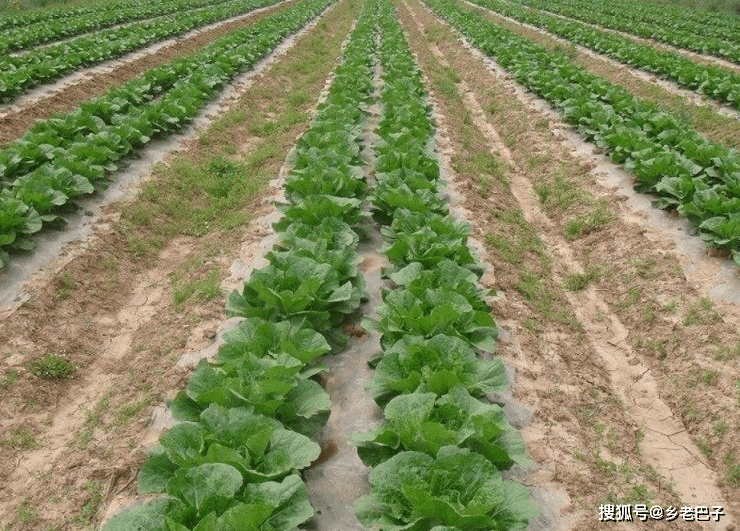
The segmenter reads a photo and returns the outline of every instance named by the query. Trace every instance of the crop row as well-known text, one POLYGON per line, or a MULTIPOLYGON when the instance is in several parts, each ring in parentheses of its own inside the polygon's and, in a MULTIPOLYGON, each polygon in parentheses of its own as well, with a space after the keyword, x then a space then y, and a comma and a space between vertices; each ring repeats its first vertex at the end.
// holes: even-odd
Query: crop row
POLYGON ((673 5, 665 3, 657 4, 632 0, 623 1, 617 6, 610 2, 602 0, 581 0, 570 5, 578 5, 580 9, 598 13, 620 17, 665 28, 670 28, 695 34, 701 36, 709 36, 733 42, 740 42, 740 19, 726 13, 710 12, 709 10, 688 8, 680 5, 673 5))
POLYGON ((223 530, 282 531, 293 529, 314 515, 300 472, 320 456, 320 447, 314 440, 328 418, 330 399, 314 378, 326 370, 320 357, 341 351, 346 340, 338 325, 359 308, 365 289, 356 249, 360 236, 351 228, 358 220, 367 189, 359 154, 366 114, 363 110, 370 99, 373 88, 372 55, 375 39, 372 2, 366 2, 329 91, 308 131, 297 141, 285 190, 284 218, 277 224, 278 242, 266 256, 270 264, 253 272, 241 291, 231 293, 226 312, 244 318, 235 330, 227 333, 215 361, 200 361, 185 390, 169 405, 178 423, 164 434, 137 476, 140 494, 163 493, 161 497, 117 515, 106 524, 105 531, 129 531, 136 528, 150 531, 223 530))
POLYGON ((0 101, 6 102, 34 86, 52 81, 74 70, 120 56, 166 38, 184 33, 194 28, 242 14, 274 3, 278 0, 231 0, 226 3, 198 10, 183 12, 118 28, 106 30, 83 36, 70 41, 47 47, 32 50, 20 56, 10 56, 0 57, 0 101))
POLYGON ((197 53, 150 70, 128 83, 84 103, 75 111, 38 123, 19 139, 0 152, 0 263, 8 260, 7 249, 33 249, 33 243, 29 236, 41 229, 43 223, 59 222, 58 213, 75 198, 91 193, 105 186, 119 159, 136 153, 153 138, 165 136, 183 127, 225 83, 252 66, 261 58, 272 51, 285 37, 299 29, 334 0, 306 0, 219 39, 197 53))
POLYGON ((550 51, 482 18, 451 0, 424 0, 432 9, 456 28, 473 44, 514 74, 516 80, 558 108, 566 119, 587 139, 611 154, 612 160, 621 164, 636 177, 636 190, 661 196, 655 206, 681 211, 697 227, 701 237, 710 245, 730 250, 740 265, 740 152, 710 141, 674 116, 640 101, 627 91, 571 63, 564 53, 550 51))
POLYGON ((30 9, 14 11, 6 10, 0 17, 0 29, 3 29, 27 25, 39 22, 65 18, 82 17, 95 14, 100 12, 113 11, 119 9, 123 6, 132 4, 130 0, 115 0, 110 2, 87 3, 82 5, 68 6, 51 6, 44 9, 30 9))
MULTIPOLYGON (((702 36, 687 30, 674 28, 668 25, 640 22, 631 18, 629 10, 623 11, 621 15, 611 14, 597 10, 580 7, 563 0, 522 0, 526 5, 593 24, 669 44, 676 47, 725 58, 736 63, 740 63, 740 44, 737 33, 731 40, 725 40, 729 37, 726 33, 725 38, 718 36, 702 36)), ((730 29, 725 31, 730 34, 730 29)))
POLYGON ((734 107, 740 110, 740 74, 728 69, 698 63, 675 53, 660 51, 650 46, 641 45, 626 37, 592 28, 575 21, 570 21, 546 14, 533 11, 520 7, 505 0, 472 0, 474 3, 520 21, 543 28, 552 33, 624 63, 653 73, 734 107))
POLYGON ((411 529, 439 531, 468 531, 498 529, 526 529, 528 521, 538 513, 525 486, 503 479, 500 470, 529 463, 520 435, 509 424, 499 406, 486 399, 488 394, 509 386, 501 361, 479 358, 476 349, 490 359, 498 332, 484 299, 486 291, 477 283, 482 269, 466 244, 470 226, 451 217, 441 194, 439 163, 433 155, 434 128, 421 74, 411 54, 390 1, 382 0, 379 20, 382 36, 379 54, 384 84, 381 96, 383 114, 377 130, 380 140, 375 149, 374 173, 377 184, 371 195, 374 216, 387 240, 382 250, 394 267, 385 273, 395 288, 384 292, 377 319, 365 321, 365 327, 380 331, 383 351, 367 390, 384 410, 385 421, 373 431, 353 437, 362 461, 373 468, 370 474, 371 493, 358 499, 355 512, 363 526, 384 531, 411 529))
POLYGON ((18 27, 5 30, 0 35, 0 54, 4 54, 32 46, 66 38, 118 24, 155 17, 211 5, 223 2, 227 0, 167 0, 162 2, 151 2, 141 1, 124 4, 115 10, 93 12, 80 17, 46 20, 25 26, 18 27))

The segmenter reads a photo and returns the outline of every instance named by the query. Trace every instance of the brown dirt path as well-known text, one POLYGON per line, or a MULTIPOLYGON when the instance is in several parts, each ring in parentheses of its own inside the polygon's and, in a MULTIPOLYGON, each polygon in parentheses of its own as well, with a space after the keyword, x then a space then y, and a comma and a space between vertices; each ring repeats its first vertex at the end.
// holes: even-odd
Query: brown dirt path
POLYGON ((130 62, 123 61, 113 70, 109 72, 91 73, 78 82, 67 86, 45 98, 39 99, 6 114, 0 117, 0 148, 7 145, 27 131, 36 121, 46 119, 56 114, 71 111, 81 103, 93 97, 101 95, 113 88, 122 85, 140 75, 147 70, 194 53, 222 36, 255 23, 259 20, 289 6, 294 1, 291 0, 244 17, 240 16, 235 20, 196 34, 190 37, 181 39, 170 45, 130 62))
MULTIPOLYGON (((565 126, 543 115, 529 100, 519 101, 504 73, 490 70, 487 63, 464 49, 448 30, 415 2, 409 2, 413 16, 401 12, 423 69, 437 74, 437 100, 458 100, 463 107, 446 112, 439 125, 452 142, 453 169, 468 169, 469 180, 463 184, 464 200, 496 266, 496 287, 503 292, 495 315, 512 330, 514 339, 501 353, 521 374, 513 394, 536 411, 533 424, 524 430, 531 453, 543 468, 530 479, 537 484, 565 487, 571 500, 561 511, 578 522, 573 529, 598 529, 598 504, 622 499, 638 503, 724 505, 727 513, 737 515, 736 434, 740 416, 738 396, 732 389, 739 373, 736 353, 722 364, 706 361, 711 352, 737 342, 737 308, 703 301, 703 294, 687 281, 666 237, 658 245, 630 220, 638 216, 625 210, 619 197, 595 183, 588 162, 577 159, 553 132, 565 126), (492 148, 493 160, 477 167, 463 158, 484 160, 484 146, 475 146, 476 135, 454 141, 456 130, 473 127, 492 148), (659 361, 646 345, 660 345, 675 352, 659 361), (571 202, 558 210, 540 199, 557 197, 571 202), (674 343, 654 339, 669 329, 674 343), (672 315, 673 310, 683 315, 683 320, 672 315), (695 412, 708 411, 704 419, 695 412), (695 411, 687 416, 687 405, 695 411)), ((726 516, 722 530, 732 521, 726 516)))
POLYGON ((273 207, 261 204, 269 181, 276 173, 305 125, 360 6, 354 2, 342 2, 333 8, 290 49, 246 86, 224 115, 184 147, 184 154, 174 155, 156 167, 137 199, 108 207, 107 217, 91 239, 67 250, 74 256, 62 269, 35 277, 31 284, 32 297, 17 309, 3 310, 0 331, 0 490, 0 528, 4 530, 77 529, 93 527, 111 499, 124 499, 135 491, 135 475, 153 438, 148 426, 153 410, 184 387, 189 371, 176 363, 185 354, 199 351, 211 344, 223 317, 223 297, 233 284, 231 270, 244 245, 261 240, 261 230, 245 221, 273 207), (237 199, 222 203, 211 221, 176 218, 183 212, 201 216, 214 200, 205 189, 191 184, 192 175, 200 187, 213 162, 236 164, 249 178, 237 199), (47 353, 61 354, 77 367, 72 378, 45 380, 31 374, 29 363, 47 353), (176 195, 179 202, 174 212, 167 209, 176 195))

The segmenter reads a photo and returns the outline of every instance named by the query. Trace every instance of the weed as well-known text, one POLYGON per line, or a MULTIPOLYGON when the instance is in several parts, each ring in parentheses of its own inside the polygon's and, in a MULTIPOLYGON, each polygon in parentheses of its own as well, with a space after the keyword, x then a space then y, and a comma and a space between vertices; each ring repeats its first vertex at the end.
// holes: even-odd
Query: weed
POLYGON ((636 347, 640 348, 644 348, 660 359, 666 359, 668 352, 668 342, 665 340, 660 340, 656 339, 650 340, 639 338, 636 342, 636 347))
MULTIPOLYGON (((623 502, 629 504, 642 503, 646 503, 646 501, 652 500, 653 494, 645 484, 639 483, 641 484, 634 485, 629 492, 623 502)), ((647 503, 647 505, 651 505, 651 503, 647 503)))
POLYGON ((657 313, 655 309, 652 305, 643 305, 640 311, 641 319, 644 324, 654 324, 657 319, 657 313))
POLYGON ((724 421, 717 421, 712 427, 712 434, 715 436, 720 438, 723 437, 729 428, 728 422, 724 421))
POLYGON ((646 427, 643 423, 638 429, 635 433, 635 440, 637 445, 641 444, 644 441, 646 433, 646 427))
POLYGON ((711 458, 713 454, 713 447, 711 443, 702 438, 702 439, 697 440, 697 445, 702 453, 703 453, 706 458, 711 458))
POLYGON ((99 483, 90 481, 85 484, 84 488, 88 492, 90 496, 87 502, 83 506, 78 514, 73 521, 79 524, 91 524, 98 512, 103 501, 103 494, 102 485, 99 483))
POLYGON ((39 517, 38 511, 29 499, 24 499, 18 507, 16 511, 16 516, 18 521, 24 524, 32 524, 38 521, 39 517))
POLYGON ((54 300, 63 300, 68 298, 72 294, 73 290, 76 286, 76 282, 68 271, 65 271, 56 277, 55 281, 56 289, 54 296, 54 300))
POLYGON ((638 287, 632 287, 628 289, 627 294, 625 298, 617 302, 615 305, 619 310, 625 310, 637 304, 642 299, 643 295, 642 289, 638 287))
POLYGON ((679 306, 678 302, 674 300, 670 301, 664 305, 664 309, 669 312, 672 313, 676 314, 678 312, 679 306))
POLYGON ((586 288, 589 283, 596 281, 600 278, 601 274, 600 269, 594 266, 589 266, 585 273, 577 273, 567 276, 565 280, 565 287, 570 291, 580 291, 586 288))
POLYGON ((82 450, 86 448, 92 440, 94 434, 92 428, 84 428, 77 431, 74 436, 74 439, 69 443, 71 447, 80 450, 82 450))
POLYGON ((242 109, 236 108, 228 111, 219 118, 212 122, 210 126, 200 135, 198 140, 201 145, 209 145, 215 142, 214 138, 217 134, 225 131, 240 123, 244 122, 247 118, 246 112, 242 109))
POLYGON ((685 423, 690 424, 698 421, 704 418, 704 414, 691 399, 688 395, 683 395, 680 399, 680 404, 682 408, 682 417, 685 423))
POLYGON ((551 182, 544 182, 536 185, 535 190, 541 202, 547 211, 565 211, 583 197, 583 192, 578 186, 561 174, 556 174, 551 182))
POLYGON ((645 259, 638 259, 630 261, 629 263, 635 270, 637 276, 644 279, 654 279, 658 277, 660 273, 655 269, 656 261, 650 257, 645 259))
POLYGON ((712 386, 716 384, 719 378, 719 372, 715 370, 704 370, 700 375, 700 379, 705 385, 712 386))
POLYGON ((33 374, 40 377, 53 379, 69 377, 76 371, 76 366, 67 360, 64 356, 48 354, 32 362, 29 366, 29 371, 33 374))
POLYGON ((697 304, 691 305, 684 316, 683 323, 684 326, 691 326, 711 324, 715 324, 721 322, 721 317, 713 309, 714 303, 709 297, 702 298, 697 304))
POLYGON ((38 449, 41 445, 41 443, 30 429, 26 427, 21 426, 9 429, 4 437, 0 441, 0 446, 17 450, 24 451, 38 449))
POLYGON ((539 333, 541 329, 540 324, 538 320, 531 317, 528 317, 524 320, 523 325, 524 327, 534 333, 539 333))
POLYGON ((604 203, 600 202, 592 211, 586 214, 580 215, 566 223, 565 234, 568 240, 574 240, 578 238, 589 234, 606 225, 613 219, 613 215, 608 211, 604 203))
POLYGON ((196 301, 201 302, 212 299, 220 295, 221 291, 218 271, 214 269, 209 272, 204 278, 197 279, 186 282, 181 286, 177 288, 173 291, 173 301, 177 312, 182 311, 185 302, 189 300, 193 297, 196 301))
POLYGON ((607 478, 615 478, 618 474, 618 465, 611 461, 607 460, 603 458, 599 455, 597 455, 595 460, 595 464, 598 470, 607 478))
POLYGON ((566 56, 569 60, 573 60, 577 57, 579 53, 577 48, 574 44, 569 42, 570 43, 558 44, 556 45, 553 50, 556 53, 560 53, 566 56))
POLYGON ((14 382, 18 380, 20 374, 17 370, 9 369, 4 374, 0 379, 0 391, 4 390, 10 387, 14 382))
POLYGON ((206 182, 204 186, 205 191, 210 195, 217 198, 224 198, 229 196, 234 187, 244 181, 244 168, 239 164, 226 160, 222 156, 213 160, 208 166, 208 172, 214 177, 206 182))
POLYGON ((739 488, 740 486, 740 464, 736 464, 728 469, 726 476, 728 482, 732 487, 739 488))
POLYGON ((526 164, 529 170, 533 170, 539 168, 551 160, 553 157, 552 153, 539 153, 533 154, 527 159, 526 164))
POLYGON ((308 104, 311 100, 311 98, 307 91, 295 90, 289 97, 289 102, 291 106, 298 108, 308 104))
POLYGON ((721 344, 716 346, 714 352, 714 359, 718 361, 725 362, 740 357, 740 342, 736 342, 738 343, 727 345, 729 344, 721 344))
POLYGON ((507 262, 516 265, 528 259, 530 253, 538 256, 538 265, 542 268, 549 268, 550 260, 543 254, 543 244, 529 224, 524 218, 522 211, 517 209, 513 209, 494 213, 499 221, 509 226, 507 230, 503 230, 497 233, 490 233, 485 236, 487 245, 497 250, 501 258, 507 262))
POLYGON ((145 396, 137 400, 121 405, 116 413, 116 417, 114 423, 117 428, 124 425, 134 418, 152 402, 152 398, 149 396, 145 396))

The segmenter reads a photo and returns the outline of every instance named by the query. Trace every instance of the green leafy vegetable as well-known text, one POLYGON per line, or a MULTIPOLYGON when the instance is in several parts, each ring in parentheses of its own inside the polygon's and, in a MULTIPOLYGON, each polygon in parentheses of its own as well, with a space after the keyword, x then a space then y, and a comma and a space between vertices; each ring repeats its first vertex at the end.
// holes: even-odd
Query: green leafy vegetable
POLYGON ((526 486, 502 479, 499 471, 481 455, 467 450, 448 446, 441 448, 436 458, 417 452, 402 452, 374 468, 370 475, 371 494, 360 498, 356 504, 357 517, 363 525, 386 531, 420 529, 454 531, 479 531, 527 529, 529 519, 536 517, 540 511, 531 504, 526 486))

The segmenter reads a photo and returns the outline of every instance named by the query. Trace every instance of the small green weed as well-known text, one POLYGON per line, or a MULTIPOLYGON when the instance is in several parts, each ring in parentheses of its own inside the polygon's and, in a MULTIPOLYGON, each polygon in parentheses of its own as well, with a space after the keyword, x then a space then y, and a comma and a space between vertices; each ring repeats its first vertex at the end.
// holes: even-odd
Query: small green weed
POLYGON ((664 305, 664 309, 668 312, 676 314, 677 313, 679 309, 679 305, 677 301, 673 300, 670 301, 664 305))
POLYGON ((17 370, 9 369, 0 377, 0 391, 4 390, 10 387, 14 382, 18 380, 20 374, 17 370))
POLYGON ((702 438, 697 441, 697 445, 704 456, 708 458, 711 458, 713 454, 713 447, 711 443, 702 438))
POLYGON ((700 378, 703 383, 709 386, 712 386, 716 384, 719 378, 719 372, 715 370, 706 370, 701 372, 700 378))
POLYGON ((40 377, 52 379, 62 378, 71 376, 76 371, 76 366, 67 360, 64 356, 48 354, 32 362, 29 366, 29 371, 33 374, 40 377))
POLYGON ((736 488, 740 487, 740 464, 736 464, 730 468, 727 472, 727 480, 730 485, 736 488))
POLYGON ((541 183, 535 186, 535 191, 546 210, 550 212, 555 211, 565 211, 575 203, 583 198, 583 191, 575 184, 563 175, 559 174, 554 176, 553 181, 541 183))
POLYGON ((19 426, 8 430, 5 436, 0 439, 0 446, 22 451, 33 450, 38 448, 42 445, 39 440, 29 428, 23 426, 19 426))
POLYGON ((690 306, 684 316, 683 323, 684 326, 691 326, 713 324, 721 322, 722 320, 718 313, 713 308, 715 303, 708 297, 704 297, 697 303, 690 306))
POLYGON ((18 507, 16 511, 16 516, 19 522, 26 524, 32 524, 38 521, 39 517, 38 511, 29 499, 24 499, 18 507))
POLYGON ((599 268, 594 266, 589 266, 585 273, 577 273, 567 276, 565 280, 565 287, 570 291, 580 291, 586 288, 591 282, 598 281, 601 275, 601 272, 599 268))
POLYGON ((221 292, 219 275, 217 270, 212 270, 203 278, 189 281, 174 289, 173 294, 173 301, 177 312, 182 311, 184 304, 192 298, 199 302, 206 301, 218 297, 221 292))
POLYGON ((600 203, 590 212, 586 214, 580 215, 570 221, 566 224, 565 233, 568 240, 573 240, 591 233, 596 230, 606 225, 611 221, 613 217, 604 204, 600 203))
POLYGON ((56 278, 56 291, 53 297, 57 300, 62 300, 67 299, 71 295, 73 290, 76 286, 76 283, 68 271, 65 271, 56 278))

